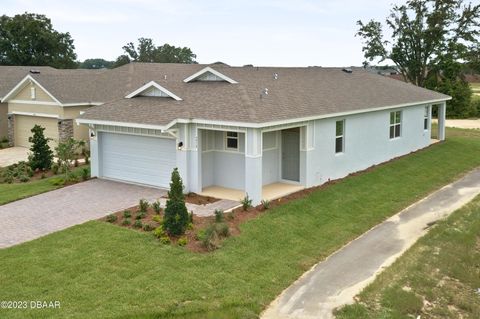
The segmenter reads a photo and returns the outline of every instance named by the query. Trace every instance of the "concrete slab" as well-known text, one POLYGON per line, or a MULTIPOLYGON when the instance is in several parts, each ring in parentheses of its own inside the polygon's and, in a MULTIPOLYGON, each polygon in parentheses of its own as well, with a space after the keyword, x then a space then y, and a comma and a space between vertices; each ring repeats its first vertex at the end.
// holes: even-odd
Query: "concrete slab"
MULTIPOLYGON (((445 126, 448 127, 460 128, 465 129, 480 129, 480 119, 473 120, 465 119, 461 119, 455 120, 451 119, 447 119, 446 122, 445 126)), ((438 123, 437 122, 436 118, 431 122, 436 123, 438 123)))
MULTIPOLYGON (((277 199, 281 197, 285 196, 304 189, 302 185, 293 184, 278 182, 262 186, 262 199, 271 200, 277 199)), ((228 188, 219 186, 210 186, 205 188, 204 188, 200 194, 204 196, 210 196, 210 197, 226 199, 234 201, 239 201, 243 199, 245 195, 245 192, 241 190, 228 188)))
POLYGON ((282 293, 261 316, 265 319, 276 318, 333 318, 332 311, 339 306, 353 302, 353 297, 371 282, 382 269, 390 265, 422 236, 426 233, 431 225, 440 219, 444 218, 470 201, 480 193, 480 169, 476 169, 454 183, 446 186, 375 227, 360 237, 348 244, 325 260, 316 265, 282 293))
POLYGON ((30 152, 28 148, 22 147, 8 147, 10 148, 2 149, 0 151, 0 167, 5 167, 19 162, 20 161, 27 161, 28 159, 28 153, 30 152))

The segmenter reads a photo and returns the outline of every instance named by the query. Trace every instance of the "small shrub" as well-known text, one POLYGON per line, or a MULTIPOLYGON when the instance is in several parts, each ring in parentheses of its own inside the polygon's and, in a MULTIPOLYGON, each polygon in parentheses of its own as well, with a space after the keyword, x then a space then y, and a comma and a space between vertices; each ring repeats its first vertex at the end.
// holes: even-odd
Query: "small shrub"
POLYGON ((216 223, 220 223, 224 221, 224 214, 222 210, 218 209, 217 208, 214 212, 215 216, 215 221, 216 223))
POLYGON ((206 229, 200 229, 195 235, 196 240, 203 241, 206 235, 206 229))
POLYGON ((59 166, 57 163, 55 163, 51 165, 51 170, 54 175, 57 175, 59 172, 60 167, 59 166))
POLYGON ((170 189, 168 193, 168 198, 165 209, 164 216, 164 225, 167 232, 172 235, 181 235, 185 232, 187 225, 189 221, 189 216, 188 211, 186 207, 185 202, 183 191, 183 183, 177 168, 175 168, 171 174, 171 178, 170 189))
POLYGON ((162 236, 164 237, 160 237, 159 239, 162 244, 166 245, 170 244, 171 241, 169 237, 167 236, 162 236))
POLYGON ((166 236, 166 234, 163 228, 163 226, 160 226, 154 229, 153 234, 156 238, 160 238, 159 239, 166 236))
POLYGON ((89 180, 88 179, 90 176, 90 172, 88 168, 83 168, 80 173, 81 173, 81 177, 83 181, 89 180))
POLYGON ((194 224, 193 223, 189 223, 187 226, 188 231, 189 230, 193 230, 194 226, 194 224))
POLYGON ((143 225, 143 230, 146 231, 152 231, 154 228, 155 227, 151 224, 147 223, 143 225))
POLYGON ((231 212, 230 210, 230 212, 226 214, 226 219, 229 220, 234 220, 235 216, 233 209, 231 212))
POLYGON ((74 167, 78 167, 79 165, 79 163, 78 159, 75 159, 74 162, 74 167))
POLYGON ((75 173, 71 172, 68 172, 67 175, 67 181, 72 182, 78 182, 78 177, 75 173))
POLYGON ((188 222, 193 224, 193 211, 189 211, 191 212, 188 214, 188 222))
POLYGON ((188 241, 187 237, 182 237, 178 239, 177 244, 180 246, 185 246, 188 242, 188 241))
POLYGON ((55 177, 57 178, 52 178, 48 181, 53 185, 56 186, 60 186, 65 184, 65 182, 63 178, 61 177, 55 177))
POLYGON ((106 220, 107 222, 112 223, 116 222, 117 220, 117 216, 113 214, 109 214, 108 216, 107 214, 106 220))
POLYGON ((208 251, 212 251, 219 248, 220 246, 220 239, 217 232, 216 232, 214 227, 212 226, 214 225, 210 225, 210 226, 206 228, 201 240, 203 245, 208 251))
POLYGON ((133 226, 135 228, 142 228, 143 226, 143 225, 142 221, 137 219, 134 223, 133 226))
POLYGON ((270 201, 266 199, 265 199, 261 201, 261 203, 264 209, 267 210, 270 208, 270 201))
POLYGON ((126 226, 131 225, 131 220, 130 218, 126 218, 122 221, 122 225, 126 226))
POLYGON ((139 202, 139 206, 140 212, 146 212, 149 206, 149 204, 147 200, 143 199, 142 198, 139 202))
POLYGON ((129 210, 125 210, 123 213, 124 218, 130 218, 132 215, 131 211, 129 210))
POLYGON ((42 173, 40 178, 43 179, 47 178, 46 177, 46 174, 44 173, 42 173))
POLYGON ((224 223, 219 223, 215 225, 215 230, 220 237, 224 237, 224 238, 229 236, 230 234, 230 232, 228 224, 224 223))
POLYGON ((246 195, 241 201, 242 207, 244 211, 245 211, 252 207, 252 199, 250 199, 248 194, 246 194, 246 195))
POLYGON ((146 212, 141 211, 139 212, 138 212, 136 216, 136 220, 138 220, 142 219, 146 217, 146 212))
POLYGON ((159 215, 154 215, 152 219, 154 221, 161 224, 162 222, 163 224, 163 218, 159 215))
POLYGON ((152 207, 154 211, 156 214, 160 214, 161 210, 162 210, 160 202, 158 200, 152 203, 152 207))
POLYGON ((4 182, 9 184, 13 183, 15 178, 13 174, 13 171, 9 169, 7 169, 3 174, 3 176, 4 182))

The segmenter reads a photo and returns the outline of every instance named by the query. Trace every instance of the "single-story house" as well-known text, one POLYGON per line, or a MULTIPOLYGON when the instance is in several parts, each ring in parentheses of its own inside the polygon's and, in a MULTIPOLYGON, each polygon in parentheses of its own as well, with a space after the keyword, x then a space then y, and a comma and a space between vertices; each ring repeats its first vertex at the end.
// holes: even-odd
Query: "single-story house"
POLYGON ((93 176, 168 188, 172 169, 178 167, 185 185, 185 191, 240 198, 247 194, 256 205, 265 198, 269 185, 283 186, 293 189, 318 185, 431 145, 431 107, 438 107, 439 120, 438 139, 445 139, 445 109, 448 96, 356 68, 349 69, 313 67, 296 68, 185 64, 154 64, 132 63, 95 89, 102 91, 126 92, 122 98, 87 108, 76 120, 79 124, 87 125, 90 131, 91 159, 91 172, 93 176))

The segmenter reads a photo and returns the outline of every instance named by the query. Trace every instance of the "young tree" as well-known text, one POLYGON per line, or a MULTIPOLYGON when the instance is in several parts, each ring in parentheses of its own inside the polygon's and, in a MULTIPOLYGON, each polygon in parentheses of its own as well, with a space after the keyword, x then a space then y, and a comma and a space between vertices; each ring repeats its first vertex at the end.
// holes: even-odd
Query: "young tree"
POLYGON ((31 144, 32 142, 30 149, 31 153, 29 157, 29 163, 30 167, 34 170, 39 169, 43 170, 47 170, 51 167, 53 159, 53 153, 48 144, 49 139, 44 136, 44 130, 46 129, 36 124, 30 131, 34 134, 28 139, 31 144))
POLYGON ((480 5, 465 4, 463 0, 409 0, 403 5, 394 5, 386 21, 386 25, 391 32, 391 41, 385 40, 383 32, 383 25, 379 22, 372 20, 367 23, 358 20, 359 30, 357 34, 364 40, 363 50, 366 60, 366 64, 373 61, 381 62, 390 59, 395 63, 405 80, 419 86, 436 90, 447 94, 452 92, 452 87, 460 88, 451 104, 453 106, 457 105, 457 109, 448 108, 458 114, 465 113, 464 109, 468 107, 471 92, 466 88, 467 84, 462 77, 461 66, 463 62, 473 59, 472 52, 478 52, 480 31, 480 5))
POLYGON ((169 63, 196 63, 195 61, 196 55, 187 47, 177 47, 166 44, 157 47, 150 38, 139 38, 137 47, 133 42, 126 43, 128 44, 122 47, 125 53, 118 57, 114 64, 114 68, 128 63, 132 61, 135 62, 146 62, 169 63))
POLYGON ((28 13, 23 13, 11 17, 4 15, 0 17, 0 65, 7 65, 49 66, 60 68, 75 68, 77 65, 75 61, 76 57, 74 50, 73 40, 69 33, 61 33, 53 29, 51 22, 45 15, 28 13))
POLYGON ((189 222, 189 218, 188 213, 185 202, 183 191, 183 183, 177 168, 175 168, 172 173, 171 178, 170 189, 168 193, 168 199, 166 205, 164 219, 164 226, 166 231, 170 234, 176 236, 182 235, 185 231, 189 222))
POLYGON ((66 141, 59 143, 55 149, 56 151, 56 155, 58 159, 59 166, 61 167, 64 174, 65 175, 64 180, 67 181, 70 179, 71 167, 72 162, 77 158, 77 151, 80 145, 80 142, 72 138, 68 138, 66 141))

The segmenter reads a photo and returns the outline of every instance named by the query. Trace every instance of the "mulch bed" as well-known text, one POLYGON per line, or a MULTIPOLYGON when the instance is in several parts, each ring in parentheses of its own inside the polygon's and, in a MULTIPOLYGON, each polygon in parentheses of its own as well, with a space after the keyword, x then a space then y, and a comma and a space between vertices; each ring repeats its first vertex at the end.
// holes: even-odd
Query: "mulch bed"
MULTIPOLYGON (((208 196, 199 195, 199 194, 191 192, 185 195, 185 202, 187 203, 199 205, 205 205, 213 203, 219 201, 220 199, 208 196)), ((168 194, 162 197, 164 198, 168 198, 168 194)))

